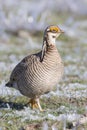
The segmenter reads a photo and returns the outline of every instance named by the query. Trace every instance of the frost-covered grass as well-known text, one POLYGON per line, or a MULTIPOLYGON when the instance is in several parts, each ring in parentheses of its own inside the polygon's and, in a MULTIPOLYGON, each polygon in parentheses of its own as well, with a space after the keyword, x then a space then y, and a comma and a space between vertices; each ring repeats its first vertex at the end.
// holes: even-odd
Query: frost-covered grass
MULTIPOLYGON (((82 129, 86 130, 87 126, 87 43, 85 33, 86 35, 86 29, 82 28, 79 29, 79 24, 77 20, 76 25, 73 22, 75 29, 74 31, 72 26, 64 26, 65 30, 67 28, 69 32, 68 32, 63 36, 61 36, 57 42, 57 46, 64 62, 65 69, 63 78, 60 82, 57 87, 57 90, 46 95, 41 96, 41 104, 42 108, 46 111, 40 113, 38 109, 32 110, 28 104, 29 99, 20 94, 19 91, 10 88, 6 88, 5 85, 9 78, 11 71, 14 67, 22 58, 28 54, 33 53, 40 49, 42 43, 41 38, 39 39, 43 35, 31 36, 27 39, 23 37, 13 36, 9 35, 7 40, 0 39, 0 46, 1 44, 0 51, 0 130, 8 130, 6 129, 13 130, 29 130, 33 129, 40 130, 47 130, 49 129, 54 130, 58 130, 56 129, 63 130, 70 129, 77 130, 75 129, 82 130, 82 129), (81 40, 81 36, 82 34, 82 38, 81 40), (77 36, 80 35, 80 37, 77 36)), ((83 24, 83 21, 79 21, 82 22, 83 24)))

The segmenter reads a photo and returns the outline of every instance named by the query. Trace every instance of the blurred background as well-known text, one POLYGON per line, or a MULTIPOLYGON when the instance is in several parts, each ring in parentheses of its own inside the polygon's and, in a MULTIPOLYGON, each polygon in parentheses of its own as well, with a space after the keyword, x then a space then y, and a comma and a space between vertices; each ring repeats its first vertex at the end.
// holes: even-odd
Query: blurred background
POLYGON ((49 126, 52 130, 56 130, 56 128, 66 130, 66 128, 75 128, 79 130, 82 128, 86 130, 87 126, 87 114, 87 0, 49 0, 51 1, 43 0, 36 0, 38 1, 32 0, 0 0, 0 122, 0 130, 6 130, 6 128, 13 130, 15 130, 22 127, 27 130, 24 126, 31 123, 32 124, 39 121, 42 125, 38 125, 38 128, 35 127, 35 129, 38 129, 44 126, 46 130, 48 130, 49 126), (23 96, 17 91, 13 89, 7 88, 6 89, 5 84, 9 79, 10 73, 17 63, 24 57, 29 54, 38 52, 42 48, 43 35, 44 29, 49 25, 58 25, 63 31, 64 29, 65 34, 63 34, 57 39, 56 44, 59 51, 63 60, 65 68, 64 73, 63 79, 61 81, 58 85, 56 91, 49 94, 41 97, 42 103, 43 108, 47 109, 47 112, 42 114, 36 111, 29 109, 31 108, 22 106, 29 100, 23 96), (82 115, 85 120, 82 127, 81 124, 81 119, 82 115), (73 121, 79 122, 77 126, 73 126, 73 121), (48 119, 45 123, 43 122, 48 119), (54 104, 55 100, 57 102, 54 104), (56 121, 56 126, 54 125, 56 121), (21 125, 20 120, 22 123, 21 125), (80 123, 80 128, 79 126, 80 123))

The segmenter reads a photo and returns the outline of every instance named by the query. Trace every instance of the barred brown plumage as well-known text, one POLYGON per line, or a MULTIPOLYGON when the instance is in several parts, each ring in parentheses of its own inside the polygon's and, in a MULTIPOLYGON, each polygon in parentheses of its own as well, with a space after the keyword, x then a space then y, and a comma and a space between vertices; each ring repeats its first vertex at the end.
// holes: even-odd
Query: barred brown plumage
POLYGON ((63 32, 58 26, 54 26, 52 25, 48 27, 47 27, 44 33, 43 44, 42 49, 39 53, 33 54, 30 55, 26 57, 18 64, 16 66, 12 72, 10 77, 10 81, 6 84, 6 86, 15 88, 19 90, 22 94, 30 98, 31 98, 30 103, 32 108, 37 107, 42 111, 42 109, 40 105, 39 100, 40 96, 47 92, 52 91, 57 84, 61 78, 63 74, 63 65, 62 61, 55 44, 55 39, 63 32))

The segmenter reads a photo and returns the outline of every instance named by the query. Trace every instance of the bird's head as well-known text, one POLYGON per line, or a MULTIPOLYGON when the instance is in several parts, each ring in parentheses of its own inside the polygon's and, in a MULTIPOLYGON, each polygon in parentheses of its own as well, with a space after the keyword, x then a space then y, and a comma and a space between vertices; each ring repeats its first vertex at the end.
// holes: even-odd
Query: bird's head
POLYGON ((64 32, 57 26, 53 25, 50 25, 52 26, 48 26, 45 30, 44 35, 44 40, 46 40, 48 45, 54 45, 55 43, 56 38, 62 33, 64 32))
POLYGON ((42 51, 41 60, 42 62, 45 54, 45 53, 48 49, 49 48, 55 46, 55 41, 58 36, 62 33, 64 32, 57 26, 53 25, 52 25, 50 26, 49 26, 45 29, 44 34, 43 42, 42 51))

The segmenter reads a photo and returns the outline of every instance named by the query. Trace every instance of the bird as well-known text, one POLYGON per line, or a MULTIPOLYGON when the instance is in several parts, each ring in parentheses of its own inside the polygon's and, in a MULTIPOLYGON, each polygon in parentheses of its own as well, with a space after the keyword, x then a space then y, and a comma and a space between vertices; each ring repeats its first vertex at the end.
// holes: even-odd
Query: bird
POLYGON ((60 29, 57 25, 49 25, 45 30, 43 36, 43 40, 42 49, 37 53, 31 54, 22 59, 15 67, 12 72, 10 76, 10 78, 8 82, 6 83, 6 87, 11 87, 16 89, 20 91, 21 94, 29 98, 29 103, 32 109, 38 108, 40 111, 44 111, 43 110, 40 104, 40 96, 50 92, 51 91, 53 91, 55 86, 59 83, 60 79, 61 79, 64 72, 64 65, 58 50, 56 46, 56 41, 57 37, 64 32, 64 31, 60 29))

